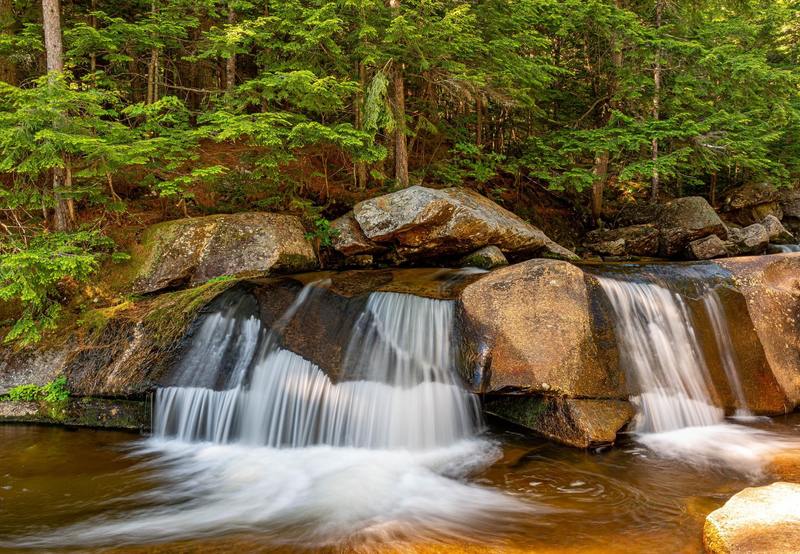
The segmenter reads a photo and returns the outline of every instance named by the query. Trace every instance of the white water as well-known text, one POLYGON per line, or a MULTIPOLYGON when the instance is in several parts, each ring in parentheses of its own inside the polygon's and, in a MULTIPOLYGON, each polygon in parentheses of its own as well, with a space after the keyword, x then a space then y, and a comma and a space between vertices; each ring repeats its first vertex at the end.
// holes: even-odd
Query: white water
POLYGON ((617 336, 622 364, 639 392, 634 401, 638 408, 634 429, 639 433, 662 432, 693 426, 712 425, 723 420, 725 412, 714 405, 709 389, 710 379, 702 350, 697 340, 687 306, 680 296, 655 283, 631 282, 599 277, 600 284, 611 302, 616 318, 617 336))
POLYGON ((346 347, 343 379, 335 384, 315 364, 281 347, 281 332, 313 295, 325 293, 318 284, 306 287, 279 322, 267 331, 244 300, 227 304, 200 326, 178 374, 185 386, 168 387, 157 392, 154 434, 139 450, 159 472, 164 485, 137 498, 155 507, 117 515, 108 514, 59 531, 57 536, 27 537, 24 546, 139 544, 254 532, 268 544, 374 551, 377 543, 390 543, 394 549, 411 542, 473 541, 491 543, 518 518, 529 519, 548 509, 466 482, 470 474, 491 465, 502 453, 492 442, 476 437, 480 422, 477 400, 460 385, 454 370, 453 303, 393 293, 372 293, 346 347), (211 384, 222 384, 222 391, 210 388, 211 384))
MULTIPOLYGON (((631 399, 638 409, 633 428, 638 440, 660 456, 677 459, 704 468, 727 468, 755 477, 760 475, 764 466, 776 452, 786 448, 797 448, 797 444, 767 432, 725 422, 723 409, 714 404, 713 388, 703 351, 697 339, 693 319, 682 296, 657 283, 625 281, 606 277, 597 277, 613 308, 621 363, 638 393, 631 399)), ((721 302, 714 291, 706 290, 704 303, 714 330, 721 358, 731 387, 741 406, 746 410, 746 402, 738 375, 735 353, 721 302)))
MULTIPOLYGON (((216 391, 194 385, 161 389, 157 392, 154 434, 159 437, 175 437, 185 441, 240 442, 256 446, 301 447, 323 444, 346 447, 423 449, 448 446, 475 433, 479 419, 478 401, 459 384, 453 365, 453 305, 451 301, 436 300, 395 293, 372 293, 353 332, 345 355, 343 381, 335 383, 313 363, 279 346, 280 327, 272 329, 264 340, 261 352, 247 359, 254 359, 249 386, 244 385, 241 378, 225 380, 236 385, 228 390, 216 391)), ((282 320, 281 326, 299 311, 310 296, 322 290, 312 284, 304 290, 282 320)), ((208 319, 224 333, 236 326, 229 320, 237 314, 213 314, 208 319)), ((228 359, 217 351, 209 351, 208 343, 196 343, 210 364, 222 365, 228 359)), ((192 350, 186 358, 194 360, 200 359, 192 350)))
POLYGON ((791 253, 800 252, 800 245, 788 245, 770 244, 770 250, 779 253, 791 253))
POLYGON ((739 377, 738 362, 727 321, 724 307, 717 292, 712 289, 705 292, 703 299, 705 308, 710 320, 723 367, 731 390, 737 403, 736 416, 742 418, 752 417, 752 413, 748 409, 746 397, 739 377))

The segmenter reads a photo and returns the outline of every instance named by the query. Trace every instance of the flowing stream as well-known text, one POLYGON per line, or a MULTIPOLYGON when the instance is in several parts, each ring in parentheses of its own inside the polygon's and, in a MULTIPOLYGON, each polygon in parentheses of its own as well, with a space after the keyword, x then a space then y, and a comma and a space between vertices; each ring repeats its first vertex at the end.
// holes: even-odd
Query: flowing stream
MULTIPOLYGON (((631 398, 637 409, 633 429, 639 441, 663 456, 681 459, 699 466, 720 465, 748 474, 758 475, 771 455, 790 446, 792 442, 768 432, 730 423, 726 420, 723 408, 718 405, 717 394, 707 366, 707 354, 698 340, 695 318, 688 307, 685 296, 666 279, 641 271, 634 276, 623 274, 600 275, 598 280, 612 307, 622 365, 637 393, 631 398)), ((687 275, 692 295, 700 296, 714 335, 720 362, 737 405, 736 415, 744 419, 751 416, 739 376, 736 352, 731 337, 723 305, 715 289, 688 270, 687 275)))

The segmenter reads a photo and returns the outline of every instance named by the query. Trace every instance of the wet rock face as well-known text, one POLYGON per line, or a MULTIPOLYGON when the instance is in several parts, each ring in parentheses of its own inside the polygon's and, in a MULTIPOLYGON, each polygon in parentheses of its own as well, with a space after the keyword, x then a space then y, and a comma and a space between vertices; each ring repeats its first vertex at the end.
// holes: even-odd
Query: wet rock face
POLYGON ((570 263, 552 260, 531 260, 492 272, 464 289, 461 295, 459 317, 468 348, 464 355, 470 385, 478 393, 544 393, 587 398, 625 398, 627 394, 624 379, 618 365, 616 346, 599 339, 583 271, 570 263))
POLYGON ((796 552, 800 541, 800 485, 791 483, 777 482, 768 486, 747 488, 733 496, 724 506, 708 515, 703 530, 705 551, 711 554, 722 554, 769 553, 780 554, 796 552))
POLYGON ((745 226, 760 222, 768 215, 772 215, 779 220, 783 218, 783 213, 780 202, 780 195, 778 189, 768 183, 754 182, 733 189, 726 194, 724 198, 723 210, 727 218, 737 224, 745 226))
POLYGON ((784 255, 729 259, 716 262, 732 274, 737 288, 744 296, 749 314, 772 373, 786 396, 785 412, 790 412, 800 404, 800 256, 784 255))
POLYGON ((139 294, 201 283, 218 276, 227 275, 242 277, 264 276, 268 273, 290 273, 310 270, 318 267, 318 260, 299 220, 295 216, 267 213, 243 213, 171 221, 153 226, 146 231, 143 240, 147 253, 143 265, 137 268, 131 291, 139 294))
POLYGON ((587 234, 584 246, 601 255, 616 256, 626 255, 644 257, 657 256, 659 248, 659 231, 653 224, 643 224, 613 229, 594 230, 587 234))
POLYGON ((659 252, 661 256, 668 257, 682 256, 690 242, 713 234, 724 239, 727 235, 727 229, 717 214, 704 198, 698 197, 684 197, 669 202, 663 206, 657 219, 656 224, 660 231, 660 245, 659 252))
POLYGON ((360 202, 354 207, 353 216, 358 230, 346 216, 335 222, 335 227, 341 230, 340 238, 335 240, 334 247, 345 256, 372 252, 372 245, 394 248, 397 262, 420 260, 431 256, 461 256, 490 245, 496 245, 504 254, 526 255, 547 254, 567 258, 577 258, 573 253, 552 241, 540 230, 476 192, 463 188, 434 189, 418 186, 414 186, 400 191, 360 202))
POLYGON ((560 443, 579 448, 591 448, 613 444, 619 431, 630 422, 634 415, 634 410, 629 402, 621 400, 575 399, 555 397, 505 396, 492 396, 487 398, 484 407, 487 412, 508 421, 539 433, 550 439, 560 443))

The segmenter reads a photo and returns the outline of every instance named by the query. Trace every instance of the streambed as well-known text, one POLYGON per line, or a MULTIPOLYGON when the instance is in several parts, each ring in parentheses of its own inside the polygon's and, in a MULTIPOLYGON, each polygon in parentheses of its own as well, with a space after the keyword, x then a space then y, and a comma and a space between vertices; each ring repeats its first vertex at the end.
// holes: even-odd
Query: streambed
MULTIPOLYGON (((624 439, 619 446, 597 452, 580 451, 496 428, 459 447, 418 457, 407 453, 354 449, 311 448, 278 450, 167 441, 160 443, 127 433, 28 426, 1 426, 0 441, 0 553, 32 550, 98 552, 330 551, 416 549, 427 551, 647 552, 700 552, 703 517, 745 486, 769 482, 769 477, 748 477, 715 464, 695 468, 683 461, 660 458, 633 440, 624 439), (278 507, 294 517, 266 516, 278 507)), ((800 431, 800 418, 797 414, 757 424, 779 435, 794 436, 800 431)))

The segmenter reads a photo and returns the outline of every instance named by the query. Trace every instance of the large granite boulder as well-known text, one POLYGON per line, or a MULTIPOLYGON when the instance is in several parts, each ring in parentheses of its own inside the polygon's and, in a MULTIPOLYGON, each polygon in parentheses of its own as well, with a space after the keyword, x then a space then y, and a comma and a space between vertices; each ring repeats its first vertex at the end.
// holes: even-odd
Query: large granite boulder
POLYGON ((657 256, 659 248, 659 231, 653 224, 641 224, 613 229, 600 229, 589 232, 586 236, 584 246, 590 250, 600 255, 617 256, 625 255, 643 257, 657 256))
POLYGON ((628 401, 601 399, 576 399, 547 396, 543 397, 491 396, 485 400, 484 410, 497 417, 532 430, 556 442, 579 448, 592 448, 613 444, 619 431, 633 419, 634 411, 632 406, 628 401))
POLYGON ((800 190, 793 188, 785 188, 780 190, 779 197, 779 204, 784 216, 782 220, 784 225, 793 233, 800 233, 800 190))
POLYGON ((731 258, 715 262, 732 274, 738 290, 744 295, 751 320, 772 374, 786 395, 785 411, 790 412, 800 404, 800 257, 789 255, 777 255, 761 257, 731 258))
POLYGON ((256 277, 272 273, 290 273, 306 271, 318 267, 317 256, 311 244, 306 238, 304 229, 299 219, 294 216, 270 213, 241 213, 170 221, 152 226, 145 231, 139 244, 134 247, 134 255, 129 263, 133 269, 131 291, 138 294, 150 293, 166 289, 198 284, 218 276, 256 277))
POLYGON ((714 234, 723 239, 727 236, 727 229, 717 214, 703 197, 684 197, 666 203, 662 208, 656 221, 656 225, 660 232, 660 254, 665 257, 673 257, 685 255, 686 248, 691 242, 714 234))
POLYGON ((428 259, 432 256, 443 257, 460 257, 486 246, 495 245, 505 254, 524 256, 546 255, 567 258, 576 258, 575 254, 552 241, 542 231, 474 191, 465 188, 431 189, 418 185, 392 193, 363 201, 355 205, 353 212, 334 222, 333 227, 341 232, 334 242, 334 247, 345 256, 356 254, 372 253, 380 246, 393 248, 396 261, 428 259), (354 229, 350 218, 354 219, 361 233, 354 229))
POLYGON ((779 220, 783 218, 783 212, 781 207, 778 189, 768 183, 760 182, 752 182, 730 190, 724 195, 723 210, 726 214, 726 218, 737 224, 745 226, 760 222, 768 215, 773 215, 779 220))
POLYGON ((710 554, 787 554, 798 551, 800 543, 800 485, 791 483, 777 482, 768 486, 747 488, 733 496, 725 505, 707 516, 703 531, 703 539, 706 552, 710 554))
POLYGON ((592 304, 583 271, 570 263, 554 260, 532 260, 496 270, 466 287, 461 293, 459 317, 468 348, 464 363, 471 373, 466 376, 474 391, 484 393, 501 393, 548 394, 581 398, 626 398, 627 392, 623 376, 618 367, 618 356, 613 337, 609 341, 608 330, 609 324, 592 304))
POLYGON ((760 224, 753 224, 742 229, 734 228, 729 229, 728 237, 729 247, 732 255, 744 255, 763 254, 766 250, 770 240, 769 234, 766 228, 760 224))

